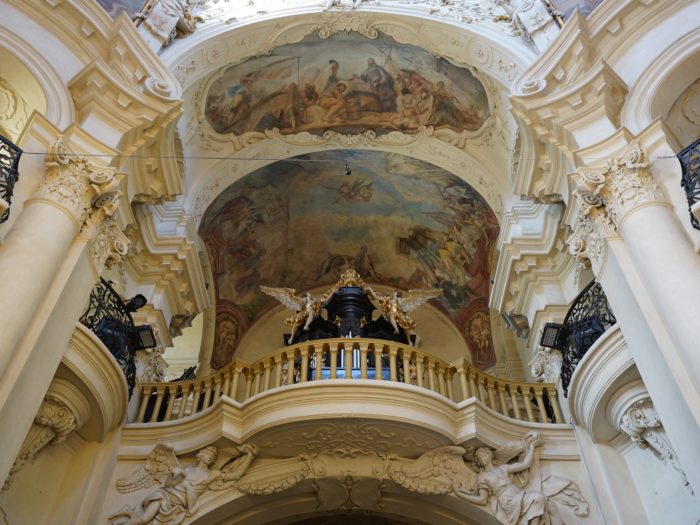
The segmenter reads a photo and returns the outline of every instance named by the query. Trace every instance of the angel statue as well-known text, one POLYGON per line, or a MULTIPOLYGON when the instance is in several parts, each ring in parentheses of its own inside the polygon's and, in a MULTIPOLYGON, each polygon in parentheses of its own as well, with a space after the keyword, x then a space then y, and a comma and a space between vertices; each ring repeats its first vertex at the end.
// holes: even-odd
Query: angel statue
POLYGON ((275 288, 261 285, 260 290, 264 293, 276 299, 286 307, 295 311, 293 315, 286 319, 286 324, 291 327, 291 333, 288 341, 291 345, 299 328, 303 326, 302 331, 308 330, 312 322, 320 313, 322 306, 328 301, 335 289, 330 290, 321 296, 314 297, 308 292, 301 297, 295 296, 295 289, 287 288, 275 288))
POLYGON ((431 299, 439 296, 442 292, 438 289, 413 289, 408 291, 408 295, 404 297, 402 291, 396 289, 393 294, 387 294, 379 292, 375 292, 372 288, 369 288, 370 293, 381 305, 383 317, 390 323, 394 330, 395 335, 399 333, 399 326, 404 329, 410 342, 410 337, 415 327, 415 321, 406 313, 416 309, 424 303, 431 299))
POLYGON ((254 458, 256 451, 255 445, 247 444, 218 451, 215 446, 208 446, 200 450, 191 464, 182 467, 174 453, 173 446, 169 444, 160 444, 155 447, 142 466, 133 471, 130 477, 117 480, 116 485, 118 492, 129 493, 159 484, 160 486, 144 498, 139 506, 119 511, 108 518, 112 525, 154 525, 158 524, 177 525, 196 512, 199 508, 198 499, 207 490, 221 490, 234 485, 246 472, 254 458))
POLYGON ((408 489, 425 494, 453 494, 475 505, 485 505, 491 500, 493 514, 507 525, 565 525, 556 505, 561 505, 572 508, 575 516, 583 517, 588 515, 589 507, 575 483, 567 479, 552 475, 547 476, 543 479, 531 475, 535 449, 539 440, 538 432, 529 432, 520 440, 513 441, 494 451, 487 447, 474 447, 443 446, 428 452, 409 463, 398 461, 390 467, 389 474, 392 480, 408 489))

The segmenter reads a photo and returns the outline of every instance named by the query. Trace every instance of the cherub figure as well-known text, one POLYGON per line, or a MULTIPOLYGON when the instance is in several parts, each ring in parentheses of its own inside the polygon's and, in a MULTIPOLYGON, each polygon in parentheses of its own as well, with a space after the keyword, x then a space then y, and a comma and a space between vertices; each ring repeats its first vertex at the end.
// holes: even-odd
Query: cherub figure
POLYGON ((408 295, 404 297, 402 291, 396 289, 393 294, 388 294, 377 292, 370 288, 370 295, 380 303, 383 317, 390 323, 394 330, 394 334, 399 334, 399 326, 404 329, 410 342, 410 337, 415 327, 415 321, 406 313, 416 309, 424 303, 431 299, 439 296, 442 292, 438 289, 413 289, 408 291, 408 295))
POLYGON ((327 301, 335 290, 333 289, 326 293, 322 296, 314 297, 308 292, 301 297, 295 296, 295 289, 287 288, 274 288, 266 286, 261 286, 260 290, 264 293, 273 297, 288 308, 296 311, 290 318, 286 319, 286 324, 291 327, 291 332, 288 344, 292 344, 295 336, 299 328, 303 326, 302 331, 308 330, 312 322, 320 313, 322 307, 327 301))
POLYGON ((181 466, 170 444, 160 444, 155 447, 142 466, 135 470, 130 477, 117 480, 117 490, 122 493, 134 492, 160 483, 159 487, 144 498, 140 506, 133 508, 126 508, 110 516, 111 525, 145 525, 160 524, 177 525, 196 512, 199 506, 198 499, 207 490, 220 490, 232 486, 244 475, 255 457, 256 449, 254 445, 246 444, 219 452, 215 446, 208 446, 202 449, 196 454, 194 462, 184 467, 181 466))

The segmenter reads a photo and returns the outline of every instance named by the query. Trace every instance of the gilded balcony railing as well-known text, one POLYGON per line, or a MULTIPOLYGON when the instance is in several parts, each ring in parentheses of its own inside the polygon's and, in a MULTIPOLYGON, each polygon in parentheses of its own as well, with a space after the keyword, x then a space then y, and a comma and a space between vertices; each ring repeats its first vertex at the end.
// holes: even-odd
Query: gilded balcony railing
POLYGON ((680 152, 677 156, 682 166, 683 172, 681 180, 681 185, 686 194, 691 224, 696 229, 700 229, 700 138, 698 140, 680 152))
POLYGON ((269 390, 281 389, 293 384, 344 379, 358 379, 404 383, 429 390, 456 402, 475 397, 491 409, 507 417, 533 422, 550 423, 562 423, 563 419, 560 411, 555 384, 542 383, 523 383, 500 379, 478 370, 465 360, 449 364, 416 348, 388 341, 368 339, 328 339, 301 343, 278 350, 251 364, 236 359, 226 368, 207 376, 188 381, 142 384, 140 393, 141 397, 136 423, 155 423, 180 419, 206 410, 223 395, 242 402, 269 390))
POLYGON ((18 165, 22 150, 0 134, 0 223, 5 222, 9 217, 9 208, 11 201, 15 184, 18 179, 18 165))

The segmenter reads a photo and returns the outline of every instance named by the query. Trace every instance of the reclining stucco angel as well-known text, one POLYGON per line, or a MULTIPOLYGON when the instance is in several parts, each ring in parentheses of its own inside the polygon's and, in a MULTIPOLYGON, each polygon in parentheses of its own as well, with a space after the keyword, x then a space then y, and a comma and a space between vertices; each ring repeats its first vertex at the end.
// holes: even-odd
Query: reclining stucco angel
POLYGON ((264 293, 276 299, 285 306, 294 311, 293 315, 286 319, 286 324, 291 327, 291 333, 288 341, 291 345, 299 328, 303 326, 302 331, 308 330, 314 319, 320 315, 321 309, 335 291, 335 287, 321 296, 312 297, 310 293, 306 292, 302 297, 298 297, 295 293, 295 289, 287 288, 275 288, 261 285, 260 290, 264 293))
POLYGON ((110 516, 109 520, 112 525, 149 525, 156 524, 179 525, 198 510, 200 496, 208 490, 221 490, 231 487, 245 474, 253 460, 256 452, 255 446, 250 444, 219 450, 213 446, 208 446, 200 450, 195 457, 195 461, 185 467, 181 466, 170 444, 159 444, 153 450, 144 463, 128 477, 117 480, 116 487, 120 493, 130 493, 156 485, 160 486, 147 495, 138 506, 124 509, 110 516))
POLYGON ((389 469, 389 475, 392 480, 410 490, 425 494, 453 494, 475 505, 486 505, 490 501, 492 514, 505 525, 566 525, 558 506, 570 507, 576 517, 586 517, 589 512, 588 504, 573 481, 551 475, 541 478, 531 473, 536 445, 539 440, 539 433, 529 432, 520 440, 515 440, 496 450, 486 447, 472 447, 446 446, 429 451, 415 460, 395 461, 389 469))

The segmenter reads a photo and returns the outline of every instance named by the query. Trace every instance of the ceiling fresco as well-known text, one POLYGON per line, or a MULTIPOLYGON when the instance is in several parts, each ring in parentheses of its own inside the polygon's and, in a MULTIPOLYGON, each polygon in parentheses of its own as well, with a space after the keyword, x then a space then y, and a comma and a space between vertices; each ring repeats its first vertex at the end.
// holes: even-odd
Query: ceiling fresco
POLYGON ((326 39, 313 34, 299 43, 279 46, 269 55, 249 59, 240 64, 221 70, 207 91, 205 110, 206 118, 215 131, 222 134, 233 134, 277 128, 284 134, 305 131, 318 134, 330 129, 343 133, 359 133, 369 129, 381 132, 394 131, 412 132, 423 126, 452 129, 457 132, 478 130, 490 114, 488 99, 485 88, 469 69, 456 66, 443 58, 434 56, 415 46, 400 44, 384 34, 374 40, 354 32, 336 34, 326 39))
POLYGON ((382 152, 338 150, 301 156, 259 169, 233 184, 213 201, 202 219, 200 232, 211 257, 217 297, 217 324, 212 366, 217 369, 229 362, 241 337, 250 325, 277 303, 259 291, 260 285, 294 288, 298 291, 334 284, 345 269, 356 268, 367 282, 399 288, 441 288, 443 296, 430 302, 453 320, 467 342, 475 365, 485 369, 495 364, 487 305, 489 290, 489 259, 499 231, 496 217, 480 195, 462 180, 448 172, 427 163, 399 155, 382 152), (342 175, 346 159, 352 168, 352 176, 342 175))

